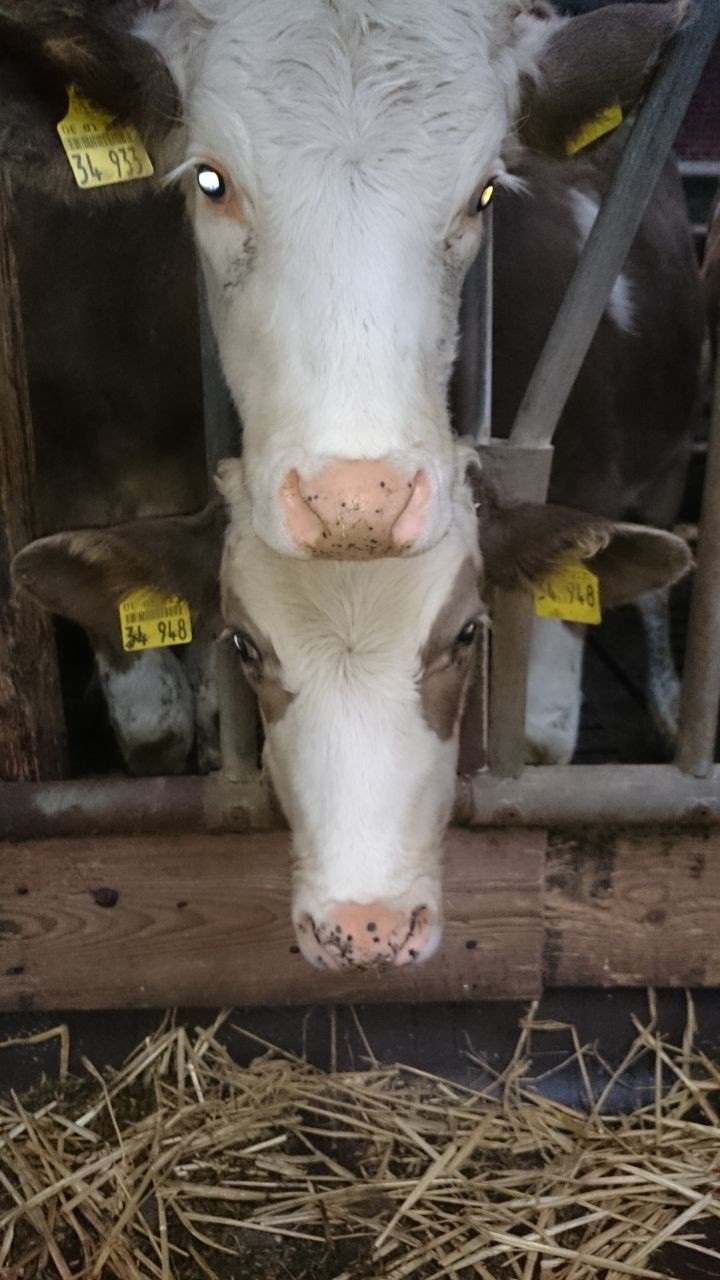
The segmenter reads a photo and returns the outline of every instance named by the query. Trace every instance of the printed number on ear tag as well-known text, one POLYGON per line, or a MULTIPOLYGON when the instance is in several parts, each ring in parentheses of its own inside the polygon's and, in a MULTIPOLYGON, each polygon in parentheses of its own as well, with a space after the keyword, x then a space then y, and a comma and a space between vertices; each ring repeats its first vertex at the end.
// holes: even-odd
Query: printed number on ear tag
POLYGON ((574 563, 563 566, 538 583, 534 591, 535 611, 538 616, 594 625, 601 623, 600 589, 598 577, 582 564, 574 563))
POLYGON ((151 177, 155 169, 135 127, 111 125, 112 116, 82 97, 73 85, 68 89, 69 107, 66 115, 57 125, 57 131, 77 184, 83 190, 151 177))
POLYGON ((187 601, 179 595, 166 596, 150 588, 142 588, 123 598, 119 605, 119 612, 123 649, 129 652, 142 651, 155 648, 186 644, 192 642, 192 629, 190 609, 187 601))

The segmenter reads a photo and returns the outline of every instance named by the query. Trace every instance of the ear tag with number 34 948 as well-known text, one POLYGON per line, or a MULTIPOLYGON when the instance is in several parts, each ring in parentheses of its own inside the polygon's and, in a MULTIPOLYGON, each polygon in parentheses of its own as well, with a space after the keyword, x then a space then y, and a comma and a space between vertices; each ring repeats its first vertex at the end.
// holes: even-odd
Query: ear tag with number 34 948
POLYGON ((536 585, 534 593, 536 614, 541 617, 561 619, 565 621, 598 625, 601 621, 600 589, 598 577, 581 563, 570 563, 557 568, 536 585))
POLYGON ((57 131, 77 184, 83 190, 122 183, 152 176, 154 171, 152 163, 136 128, 130 125, 121 126, 113 125, 111 114, 97 107, 82 96, 74 86, 68 86, 69 104, 67 114, 57 125, 57 131))
POLYGON ((189 604, 181 595, 168 596, 150 587, 143 587, 124 597, 119 603, 119 617, 123 648, 128 652, 133 652, 176 645, 189 644, 192 640, 192 625, 189 604))

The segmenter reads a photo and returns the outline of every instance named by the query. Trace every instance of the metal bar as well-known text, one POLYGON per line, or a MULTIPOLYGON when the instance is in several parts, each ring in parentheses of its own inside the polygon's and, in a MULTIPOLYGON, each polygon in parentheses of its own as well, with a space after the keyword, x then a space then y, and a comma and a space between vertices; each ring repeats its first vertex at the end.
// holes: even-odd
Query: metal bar
POLYGON ((451 397, 454 428, 458 435, 471 438, 477 443, 490 439, 491 429, 492 385, 493 263, 493 236, 492 205, 484 213, 484 239, 480 250, 469 270, 463 286, 459 317, 460 342, 451 385, 451 397))
POLYGON ((714 42, 720 32, 720 4, 715 0, 707 0, 697 8, 697 15, 678 36, 641 107, 622 154, 612 184, 599 213, 522 402, 511 435, 513 445, 550 443, 558 422, 642 218, 714 42))
POLYGON ((492 380, 493 360, 494 280, 494 213, 492 203, 485 212, 484 235, 480 268, 483 273, 482 307, 479 318, 479 329, 477 338, 480 373, 480 392, 472 434, 476 444, 487 443, 491 439, 492 420, 493 384, 492 380))
POLYGON ((4 840, 41 839, 64 836, 157 833, 203 830, 205 825, 203 802, 206 779, 198 777, 168 777, 164 778, 120 778, 40 783, 0 783, 0 838, 4 840))
MULTIPOLYGON (((205 777, 94 780, 51 783, 0 783, 0 842, 60 837, 236 831, 240 833, 286 828, 278 810, 270 807, 268 791, 262 782, 242 788, 225 783, 221 775, 205 777)), ((462 826, 586 826, 610 824, 646 824, 711 825, 720 823, 720 766, 715 766, 706 777, 699 779, 679 771, 674 765, 541 766, 525 770, 519 779, 500 778, 488 772, 458 780, 453 822, 462 826)))
POLYGON ((211 484, 218 464, 223 458, 237 456, 240 450, 241 426, 223 375, 208 307, 207 288, 202 271, 199 267, 197 274, 198 313, 201 351, 206 454, 209 480, 211 484))
POLYGON ((698 779, 682 773, 672 765, 579 765, 528 767, 519 779, 503 779, 490 774, 479 775, 470 782, 460 781, 454 820, 464 826, 587 826, 611 824, 657 824, 704 825, 720 823, 720 766, 716 766, 704 779, 698 779))
MULTIPOLYGON (((489 764, 493 772, 503 776, 518 777, 525 765, 525 729, 528 665, 532 635, 533 601, 527 593, 496 590, 491 603, 492 615, 490 701, 488 735, 489 764)), ((494 440, 479 448, 484 476, 502 502, 543 502, 546 495, 553 454, 552 446, 516 449, 506 440, 494 440)))
MULTIPOLYGON (((452 384, 453 425, 458 435, 472 438, 476 445, 488 444, 491 434, 492 395, 493 321, 493 210, 491 204, 484 213, 483 244, 466 278, 460 310, 460 347, 452 384)), ((478 645, 477 656, 465 706, 461 729, 460 770, 471 774, 487 764, 487 739, 489 684, 489 636, 484 632, 478 645)))
POLYGON ((682 688, 676 764, 685 773, 704 778, 712 771, 720 707, 720 500, 720 358, 716 365, 713 403, 706 466, 696 568, 691 601, 682 688))
MULTIPOLYGON (((228 781, 251 785, 258 777, 258 749, 256 701, 229 641, 218 641, 216 652, 216 681, 218 698, 222 770, 228 781)), ((241 436, 241 428, 222 371, 209 313, 206 284, 200 269, 198 275, 198 301, 203 381, 203 395, 206 453, 210 486, 221 458, 238 455, 241 436)))

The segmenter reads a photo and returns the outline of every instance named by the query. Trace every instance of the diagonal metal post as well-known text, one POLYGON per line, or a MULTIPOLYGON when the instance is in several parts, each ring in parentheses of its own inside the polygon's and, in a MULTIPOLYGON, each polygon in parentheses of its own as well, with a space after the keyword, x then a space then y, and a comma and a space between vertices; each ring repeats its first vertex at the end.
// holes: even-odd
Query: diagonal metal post
POLYGON ((517 414, 510 439, 514 446, 550 444, 564 407, 631 246, 714 43, 720 33, 720 0, 699 0, 696 15, 679 34, 659 70, 632 127, 610 189, 602 205, 517 414))
MULTIPOLYGON (((634 238, 720 28, 720 0, 699 0, 694 16, 676 38, 657 73, 629 134, 611 186, 598 214, 522 402, 508 442, 491 442, 489 458, 501 473, 504 497, 527 500, 530 479, 533 501, 546 500, 552 437, 634 238), (545 467, 540 452, 547 450, 545 467)), ((490 765, 496 773, 516 777, 524 767, 526 691, 533 609, 529 598, 511 599, 510 593, 498 592, 495 599, 490 721, 490 765)))

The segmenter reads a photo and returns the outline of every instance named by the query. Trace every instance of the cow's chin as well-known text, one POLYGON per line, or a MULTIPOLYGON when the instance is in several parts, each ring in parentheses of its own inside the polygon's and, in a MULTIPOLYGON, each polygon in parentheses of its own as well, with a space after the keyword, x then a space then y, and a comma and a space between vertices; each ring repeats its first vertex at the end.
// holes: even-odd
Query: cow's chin
POLYGON ((356 899, 316 898, 306 890, 295 894, 293 921, 300 951, 304 958, 316 968, 330 970, 355 969, 387 970, 427 962, 437 950, 442 938, 443 924, 440 885, 431 883, 429 877, 423 876, 410 891, 394 898, 357 894, 356 899))

